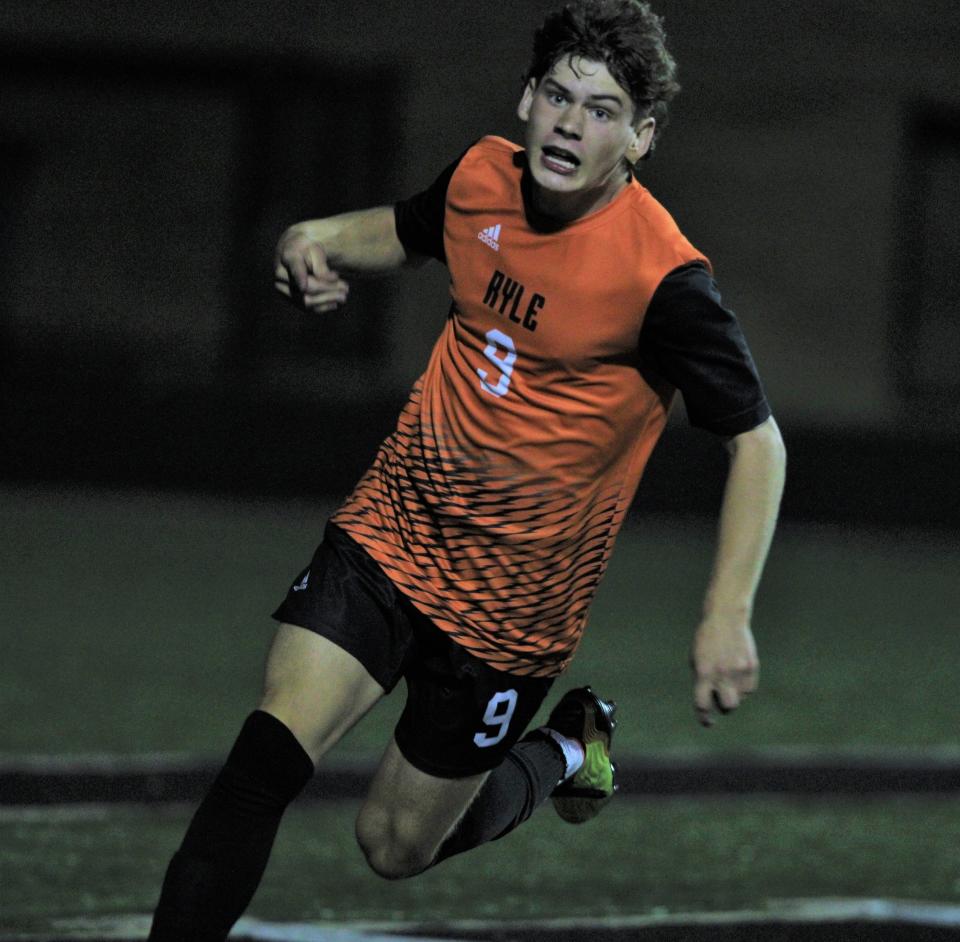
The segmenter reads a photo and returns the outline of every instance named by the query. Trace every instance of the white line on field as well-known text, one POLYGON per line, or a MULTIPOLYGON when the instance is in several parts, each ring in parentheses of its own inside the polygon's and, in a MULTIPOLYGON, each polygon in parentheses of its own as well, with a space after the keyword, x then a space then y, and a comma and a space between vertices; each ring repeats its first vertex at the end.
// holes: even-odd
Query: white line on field
MULTIPOLYGON (((881 923, 895 922, 927 926, 960 927, 960 906, 933 902, 900 900, 823 898, 817 899, 770 900, 764 909, 717 912, 674 912, 653 910, 650 914, 633 916, 577 917, 536 920, 458 920, 429 926, 430 930, 484 933, 496 930, 509 933, 588 930, 599 926, 605 929, 627 931, 659 927, 752 924, 779 921, 815 924, 825 922, 858 922, 881 923)), ((362 925, 350 923, 352 929, 365 928, 381 931, 398 926, 373 922, 362 925)), ((405 931, 424 931, 429 927, 423 923, 409 923, 399 927, 405 931)))
MULTIPOLYGON (((468 933, 480 938, 493 932, 523 935, 582 931, 587 935, 592 928, 630 933, 638 930, 681 926, 752 925, 775 922, 804 923, 812 926, 825 922, 864 922, 878 924, 895 922, 906 925, 960 928, 960 906, 934 902, 875 899, 797 899, 793 900, 770 900, 764 909, 723 912, 657 912, 634 916, 582 917, 539 920, 459 920, 435 924, 387 922, 317 923, 277 923, 248 918, 241 919, 231 935, 260 942, 426 942, 418 933, 431 932, 430 942, 442 942, 435 933, 468 933)), ((114 918, 55 920, 47 933, 0 933, 0 942, 48 942, 52 940, 144 940, 150 924, 149 915, 114 918)))

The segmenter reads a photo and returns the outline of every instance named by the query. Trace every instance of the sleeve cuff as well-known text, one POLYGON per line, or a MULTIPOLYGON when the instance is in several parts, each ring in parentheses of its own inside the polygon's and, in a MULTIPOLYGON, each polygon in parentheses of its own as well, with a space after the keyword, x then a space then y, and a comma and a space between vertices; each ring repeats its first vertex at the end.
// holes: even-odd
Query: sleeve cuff
POLYGON ((763 423, 773 414, 766 398, 747 409, 726 417, 721 418, 711 417, 705 420, 693 415, 688 416, 692 425, 722 437, 730 437, 750 431, 763 423))

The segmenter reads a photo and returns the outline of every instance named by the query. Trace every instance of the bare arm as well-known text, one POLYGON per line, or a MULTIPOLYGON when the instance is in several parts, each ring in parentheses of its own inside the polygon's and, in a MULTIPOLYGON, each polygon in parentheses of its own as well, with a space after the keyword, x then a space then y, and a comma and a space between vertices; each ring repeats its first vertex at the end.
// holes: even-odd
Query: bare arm
POLYGON ((300 222, 287 229, 278 241, 275 257, 275 287, 282 294, 308 310, 320 312, 333 310, 345 302, 350 287, 345 278, 385 274, 398 269, 407 261, 407 255, 396 233, 392 206, 386 206, 300 222))
POLYGON ((774 532, 785 476, 786 453, 778 427, 772 417, 755 429, 732 438, 726 445, 731 457, 721 510, 718 541, 712 573, 706 594, 702 618, 693 640, 691 662, 695 675, 695 709, 700 722, 706 726, 712 725, 714 711, 727 712, 736 708, 744 696, 757 688, 759 663, 750 625, 755 594, 774 532))

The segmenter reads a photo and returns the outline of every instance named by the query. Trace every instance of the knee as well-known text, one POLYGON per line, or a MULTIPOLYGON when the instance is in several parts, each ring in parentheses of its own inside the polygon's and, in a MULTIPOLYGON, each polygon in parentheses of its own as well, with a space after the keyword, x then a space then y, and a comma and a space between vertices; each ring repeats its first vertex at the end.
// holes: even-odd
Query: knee
POLYGON ((389 880, 399 880, 414 876, 429 868, 433 860, 433 849, 424 847, 417 839, 417 829, 414 823, 380 806, 366 806, 361 810, 356 823, 356 837, 370 867, 377 875, 389 880))

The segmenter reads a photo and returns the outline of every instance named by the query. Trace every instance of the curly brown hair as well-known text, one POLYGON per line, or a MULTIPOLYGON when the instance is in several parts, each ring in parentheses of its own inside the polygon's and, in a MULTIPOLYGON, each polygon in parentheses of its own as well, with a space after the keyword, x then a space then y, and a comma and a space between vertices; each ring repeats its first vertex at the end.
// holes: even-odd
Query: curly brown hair
POLYGON ((667 49, 663 21, 644 0, 576 0, 547 16, 535 34, 532 61, 524 77, 524 85, 532 79, 537 83, 561 59, 577 56, 604 63, 617 83, 628 92, 634 105, 636 118, 651 116, 656 120, 654 144, 667 122, 669 103, 681 89, 676 79, 677 64, 667 49))

